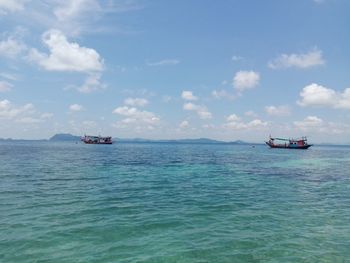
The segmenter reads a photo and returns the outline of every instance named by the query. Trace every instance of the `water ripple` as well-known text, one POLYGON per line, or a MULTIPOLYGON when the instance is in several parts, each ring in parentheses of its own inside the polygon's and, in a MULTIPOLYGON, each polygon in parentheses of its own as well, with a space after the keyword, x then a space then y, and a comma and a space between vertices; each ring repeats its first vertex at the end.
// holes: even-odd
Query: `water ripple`
POLYGON ((40 142, 0 142, 0 262, 350 262, 350 220, 350 153, 347 147, 314 147, 306 151, 271 150, 264 146, 201 145, 153 144, 134 144, 118 143, 111 146, 40 142))

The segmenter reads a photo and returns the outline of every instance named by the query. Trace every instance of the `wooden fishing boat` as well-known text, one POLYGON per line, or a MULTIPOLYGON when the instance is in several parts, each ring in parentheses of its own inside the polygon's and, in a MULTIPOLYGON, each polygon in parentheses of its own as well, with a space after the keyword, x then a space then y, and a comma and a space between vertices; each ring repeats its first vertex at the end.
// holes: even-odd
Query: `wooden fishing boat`
POLYGON ((87 144, 113 144, 112 137, 93 136, 85 135, 83 135, 85 136, 81 138, 81 142, 82 141, 87 144))
POLYGON ((272 148, 277 148, 296 149, 307 149, 312 146, 312 144, 308 144, 307 139, 305 136, 298 139, 292 139, 278 138, 274 138, 270 136, 269 141, 265 142, 266 144, 272 148))

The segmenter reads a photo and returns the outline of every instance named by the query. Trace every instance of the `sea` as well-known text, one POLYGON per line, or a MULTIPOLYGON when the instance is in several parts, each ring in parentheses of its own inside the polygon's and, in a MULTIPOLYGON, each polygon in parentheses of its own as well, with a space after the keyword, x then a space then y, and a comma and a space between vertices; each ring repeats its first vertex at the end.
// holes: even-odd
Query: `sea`
POLYGON ((79 142, 1 141, 0 146, 0 262, 8 263, 15 262, 177 262, 181 263, 228 262, 350 262, 350 147, 330 146, 314 146, 307 150, 270 149, 264 145, 146 143, 116 143, 112 145, 85 145, 79 142))

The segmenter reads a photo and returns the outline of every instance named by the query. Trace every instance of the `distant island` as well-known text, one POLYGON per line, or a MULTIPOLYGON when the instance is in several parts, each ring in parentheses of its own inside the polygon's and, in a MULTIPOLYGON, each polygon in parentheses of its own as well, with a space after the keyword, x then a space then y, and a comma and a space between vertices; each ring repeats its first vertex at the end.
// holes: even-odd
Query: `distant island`
MULTIPOLYGON (((206 138, 184 139, 165 139, 159 140, 155 139, 135 138, 123 138, 113 137, 113 141, 117 143, 162 143, 185 144, 218 144, 241 145, 255 145, 264 144, 264 142, 259 143, 246 142, 242 140, 228 141, 223 141, 206 138)), ((48 139, 20 139, 4 138, 0 138, 0 141, 40 141, 61 142, 77 142, 81 140, 81 136, 78 136, 67 133, 59 133, 54 135, 48 139)), ((350 143, 339 144, 333 143, 318 143, 317 146, 342 146, 349 147, 350 143)))
MULTIPOLYGON (((129 143, 169 143, 190 144, 243 144, 252 144, 250 143, 239 140, 228 142, 210 139, 206 138, 190 139, 184 139, 162 140, 155 140, 139 138, 116 138, 116 137, 112 140, 116 142, 129 143)), ((61 133, 63 134, 56 134, 49 139, 49 141, 58 142, 76 141, 80 141, 80 136, 76 136, 71 134, 65 133, 61 133)))
POLYGON ((80 141, 80 136, 76 136, 71 134, 66 133, 62 133, 60 134, 56 134, 49 139, 49 141, 80 141))

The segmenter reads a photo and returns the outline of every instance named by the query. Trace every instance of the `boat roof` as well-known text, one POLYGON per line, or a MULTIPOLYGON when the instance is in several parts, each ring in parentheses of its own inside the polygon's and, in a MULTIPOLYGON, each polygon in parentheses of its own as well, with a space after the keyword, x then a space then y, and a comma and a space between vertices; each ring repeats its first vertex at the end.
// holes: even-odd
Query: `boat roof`
POLYGON ((111 136, 97 136, 85 135, 85 137, 94 138, 111 138, 111 136))
POLYGON ((291 138, 293 139, 289 138, 289 139, 284 138, 270 137, 271 140, 275 140, 288 141, 306 141, 307 139, 305 136, 300 138, 295 139, 291 138))

